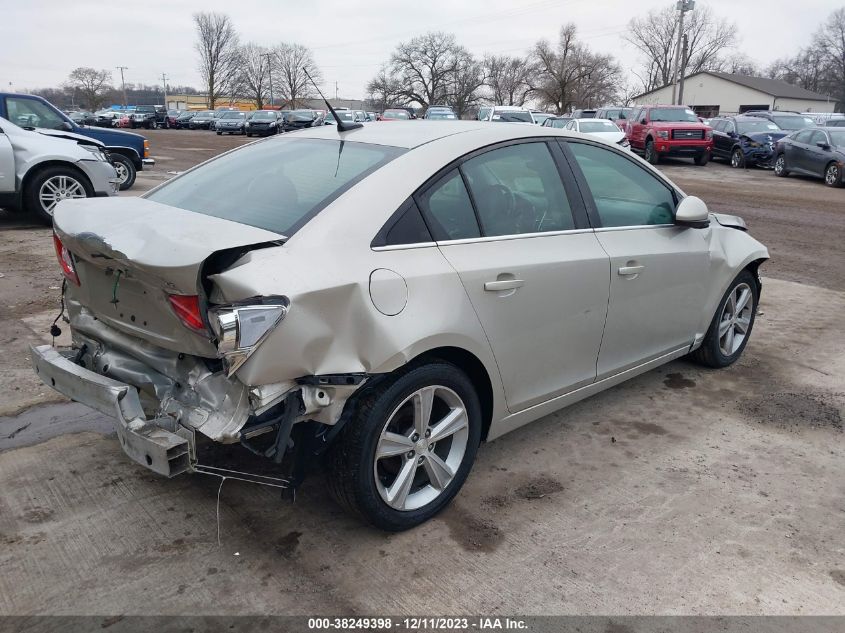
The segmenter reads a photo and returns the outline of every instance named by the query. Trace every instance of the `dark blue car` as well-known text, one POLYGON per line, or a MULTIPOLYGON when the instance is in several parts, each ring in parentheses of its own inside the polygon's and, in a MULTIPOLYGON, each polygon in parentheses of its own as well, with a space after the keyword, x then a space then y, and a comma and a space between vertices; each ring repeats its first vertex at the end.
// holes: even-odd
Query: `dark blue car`
POLYGON ((788 133, 780 128, 775 122, 763 118, 748 116, 732 116, 713 118, 709 124, 713 129, 713 143, 712 157, 727 160, 733 168, 742 168, 754 165, 765 167, 772 167, 774 144, 788 133))
POLYGON ((150 156, 149 143, 143 136, 134 133, 97 127, 83 126, 78 124, 42 97, 15 93, 0 93, 0 116, 5 118, 22 127, 43 128, 71 132, 95 139, 103 143, 121 181, 119 189, 124 190, 129 188, 134 184, 137 171, 143 170, 144 166, 154 166, 154 161, 150 156))

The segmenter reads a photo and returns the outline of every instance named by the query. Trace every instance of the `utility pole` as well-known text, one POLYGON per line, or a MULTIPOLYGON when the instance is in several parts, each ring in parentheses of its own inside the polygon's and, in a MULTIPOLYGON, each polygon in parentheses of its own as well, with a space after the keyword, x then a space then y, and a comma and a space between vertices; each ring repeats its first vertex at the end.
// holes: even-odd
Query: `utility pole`
POLYGON ((676 48, 674 69, 672 81, 673 85, 672 94, 672 105, 676 104, 676 100, 678 84, 678 76, 681 69, 681 50, 684 31, 684 23, 685 13, 694 9, 695 4, 695 0, 678 0, 676 7, 680 11, 678 38, 676 48))
POLYGON ((338 99, 338 83, 339 82, 335 81, 335 100, 337 103, 338 99))
POLYGON ((268 66, 270 94, 270 103, 271 109, 274 105, 273 86, 272 73, 272 65, 271 61, 272 53, 267 53, 262 54, 262 58, 267 57, 268 66))
POLYGON ((125 83, 124 74, 124 70, 128 70, 128 67, 122 66, 118 66, 117 69, 120 70, 122 87, 123 97, 123 104, 124 110, 127 106, 127 101, 125 83))
POLYGON ((164 105, 165 109, 168 109, 167 94, 167 76, 164 72, 161 76, 163 83, 164 105))
POLYGON ((686 69, 688 54, 688 35, 684 33, 683 39, 681 61, 681 67, 678 91, 678 105, 684 105, 684 74, 686 69))

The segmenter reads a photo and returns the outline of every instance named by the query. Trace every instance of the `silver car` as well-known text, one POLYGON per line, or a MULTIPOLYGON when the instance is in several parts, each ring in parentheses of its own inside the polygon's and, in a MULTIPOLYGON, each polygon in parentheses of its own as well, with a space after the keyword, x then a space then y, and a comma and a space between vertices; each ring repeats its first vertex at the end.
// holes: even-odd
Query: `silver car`
POLYGON ((163 475, 208 471, 200 450, 207 440, 243 444, 260 456, 291 463, 289 485, 296 486, 310 461, 326 460, 329 486, 343 504, 381 529, 402 530, 427 520, 451 501, 467 477, 480 444, 671 360, 688 355, 711 367, 735 363, 750 339, 760 292, 758 268, 769 256, 737 217, 709 213, 703 201, 685 194, 651 166, 617 146, 576 133, 527 125, 423 121, 373 125, 344 132, 332 127, 311 128, 248 145, 200 165, 139 198, 68 201, 57 208, 55 231, 74 346, 67 354, 46 346, 31 349, 35 368, 45 382, 70 397, 115 417, 120 444, 131 459, 163 475))
POLYGON ((50 224, 56 204, 64 199, 116 195, 119 181, 114 168, 105 155, 103 144, 91 138, 63 131, 49 130, 38 131, 22 129, 4 118, 0 118, 0 206, 21 209, 33 214, 42 222, 50 224))

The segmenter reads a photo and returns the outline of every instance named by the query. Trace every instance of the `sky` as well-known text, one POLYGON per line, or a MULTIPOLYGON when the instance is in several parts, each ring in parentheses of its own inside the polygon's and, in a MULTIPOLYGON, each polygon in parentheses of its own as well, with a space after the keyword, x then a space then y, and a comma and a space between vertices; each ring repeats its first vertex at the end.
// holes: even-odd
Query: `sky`
MULTIPOLYGON (((121 81, 116 66, 126 66, 126 82, 161 84, 161 73, 167 73, 169 85, 201 85, 194 48, 195 34, 191 14, 198 10, 229 13, 242 40, 268 46, 284 41, 311 46, 323 75, 322 89, 329 96, 365 98, 366 84, 398 43, 432 29, 450 32, 473 53, 524 54, 540 39, 555 40, 561 24, 576 23, 581 40, 597 51, 614 54, 629 71, 637 65, 637 52, 622 39, 629 19, 641 12, 675 3, 671 0, 332 0, 204 0, 200 2, 150 0, 110 3, 99 0, 31 0, 24 2, 2 1, 0 26, 0 91, 59 86, 78 65, 112 70, 115 86, 121 81)), ((762 65, 791 54, 807 43, 823 19, 845 0, 805 0, 799 5, 793 0, 770 0, 761 4, 730 0, 698 0, 698 5, 709 4, 716 14, 737 22, 740 38, 738 49, 762 65)))

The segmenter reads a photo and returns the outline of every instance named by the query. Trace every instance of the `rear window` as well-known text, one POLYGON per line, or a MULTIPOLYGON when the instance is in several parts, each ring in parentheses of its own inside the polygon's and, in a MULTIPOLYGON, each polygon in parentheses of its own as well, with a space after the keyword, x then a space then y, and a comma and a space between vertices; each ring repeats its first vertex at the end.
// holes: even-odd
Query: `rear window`
POLYGON ((402 148, 327 139, 280 139, 251 145, 220 157, 167 183, 147 196, 152 201, 261 228, 287 236, 291 235, 332 201, 359 181, 406 151, 402 148))

